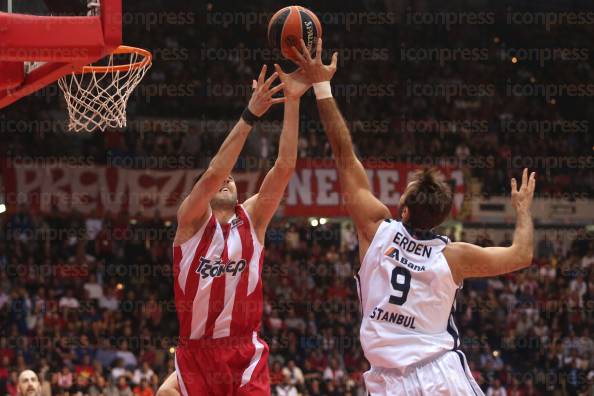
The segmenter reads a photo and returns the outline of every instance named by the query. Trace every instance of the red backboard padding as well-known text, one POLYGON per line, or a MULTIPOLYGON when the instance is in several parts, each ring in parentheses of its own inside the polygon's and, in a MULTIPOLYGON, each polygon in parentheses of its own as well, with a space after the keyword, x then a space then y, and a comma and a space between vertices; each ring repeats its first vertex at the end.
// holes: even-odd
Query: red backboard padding
POLYGON ((99 57, 103 55, 105 46, 103 34, 103 29, 100 17, 50 17, 16 14, 0 13, 0 26, 4 27, 1 34, 3 41, 9 45, 0 47, 0 59, 8 61, 20 61, 27 60, 31 61, 66 62, 99 57))
POLYGON ((0 62, 0 91, 3 90, 13 89, 16 88, 22 84, 25 78, 24 71, 24 65, 22 61, 20 62, 0 62))
MULTIPOLYGON (((122 43, 122 0, 101 0, 101 16, 79 17, 38 16, 19 14, 0 13, 0 61, 21 62, 48 62, 27 75, 21 85, 8 91, 0 91, 0 108, 5 107, 21 98, 34 92, 55 81, 67 73, 94 62, 110 54, 122 43)), ((6 79, 16 80, 19 76, 13 76, 6 79)))

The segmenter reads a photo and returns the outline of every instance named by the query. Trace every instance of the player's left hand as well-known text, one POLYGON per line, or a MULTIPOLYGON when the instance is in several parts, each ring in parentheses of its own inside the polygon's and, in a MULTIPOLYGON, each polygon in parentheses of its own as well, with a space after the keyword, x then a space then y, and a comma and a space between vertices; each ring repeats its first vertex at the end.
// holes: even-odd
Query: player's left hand
POLYGON ((298 51, 296 47, 292 47, 292 49, 296 58, 295 62, 305 73, 305 74, 311 83, 315 83, 327 81, 330 81, 334 75, 337 69, 337 63, 338 53, 334 51, 330 65, 324 65, 321 58, 322 52, 322 40, 318 37, 315 57, 312 59, 303 39, 300 40, 302 52, 298 51))
POLYGON ((297 99, 301 97, 312 86, 308 79, 305 73, 301 68, 289 74, 285 73, 278 64, 275 64, 275 68, 278 75, 281 81, 284 85, 283 92, 284 90, 284 96, 288 99, 297 99))
POLYGON ((530 212, 534 195, 536 174, 533 171, 528 178, 528 169, 524 168, 522 176, 522 182, 519 189, 517 187, 517 182, 515 178, 511 178, 511 198, 513 207, 515 208, 517 212, 530 212))
POLYGON ((258 80, 254 80, 253 85, 254 90, 250 99, 248 106, 249 110, 256 116, 261 117, 273 104, 285 102, 285 97, 277 98, 272 98, 273 95, 283 89, 284 85, 282 82, 279 84, 271 88, 271 84, 278 78, 278 73, 273 73, 269 78, 265 80, 267 66, 264 65, 260 73, 258 80))

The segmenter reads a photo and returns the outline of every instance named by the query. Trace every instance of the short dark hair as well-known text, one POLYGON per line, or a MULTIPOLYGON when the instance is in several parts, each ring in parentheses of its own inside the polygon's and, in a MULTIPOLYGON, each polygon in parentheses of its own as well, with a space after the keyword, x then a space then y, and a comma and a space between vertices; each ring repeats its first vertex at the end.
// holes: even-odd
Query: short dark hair
POLYGON ((453 196, 450 186, 445 182, 439 179, 438 174, 438 170, 434 168, 428 168, 421 171, 416 174, 411 181, 413 183, 410 187, 404 199, 403 206, 407 206, 409 213, 408 223, 411 227, 423 230, 429 230, 441 224, 447 217, 450 213, 453 201, 453 196))

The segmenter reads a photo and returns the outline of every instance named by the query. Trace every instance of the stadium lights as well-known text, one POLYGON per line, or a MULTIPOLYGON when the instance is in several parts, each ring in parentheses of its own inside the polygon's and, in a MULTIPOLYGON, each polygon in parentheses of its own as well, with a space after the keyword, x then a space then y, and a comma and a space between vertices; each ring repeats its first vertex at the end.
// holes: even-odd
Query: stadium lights
POLYGON ((4 204, 0 204, 0 214, 6 212, 6 205, 4 204))
POLYGON ((323 225, 327 223, 328 223, 328 219, 323 217, 321 218, 311 218, 310 217, 309 222, 312 227, 316 227, 319 225, 323 225))

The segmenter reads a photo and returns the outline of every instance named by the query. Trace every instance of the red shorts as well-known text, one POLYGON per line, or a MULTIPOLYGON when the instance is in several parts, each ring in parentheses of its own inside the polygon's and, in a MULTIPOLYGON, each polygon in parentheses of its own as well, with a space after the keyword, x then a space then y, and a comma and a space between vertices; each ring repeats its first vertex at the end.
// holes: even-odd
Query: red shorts
POLYGON ((181 343, 176 350, 175 361, 177 376, 182 396, 270 396, 270 385, 268 369, 268 347, 266 343, 258 338, 255 331, 252 337, 211 339, 205 340, 191 340, 181 343))

